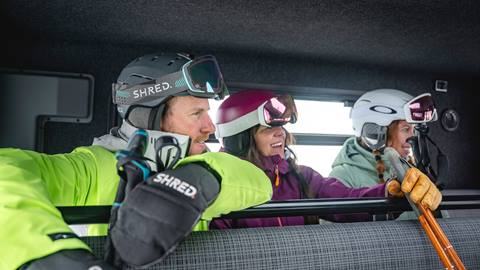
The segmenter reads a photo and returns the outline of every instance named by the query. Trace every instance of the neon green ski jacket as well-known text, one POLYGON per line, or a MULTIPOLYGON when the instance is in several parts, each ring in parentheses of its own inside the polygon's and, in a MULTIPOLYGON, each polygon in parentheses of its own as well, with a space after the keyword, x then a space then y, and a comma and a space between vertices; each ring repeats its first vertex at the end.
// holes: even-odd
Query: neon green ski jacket
MULTIPOLYGON (((113 153, 100 146, 77 147, 72 153, 52 155, 10 148, 0 149, 0 244, 0 269, 16 269, 28 261, 43 257, 64 249, 91 249, 78 238, 54 240, 48 235, 72 231, 64 221, 56 206, 111 205, 115 196, 119 178, 116 172, 116 160, 113 153)), ((263 203, 271 199, 272 193, 270 181, 264 173, 252 164, 225 153, 206 153, 201 155, 184 158, 178 165, 196 161, 204 161, 221 176, 221 191, 217 198, 204 213, 201 220, 196 226, 195 230, 206 230, 210 219, 229 212, 239 210, 263 203)), ((97 234, 106 234, 106 225, 93 230, 97 234)))

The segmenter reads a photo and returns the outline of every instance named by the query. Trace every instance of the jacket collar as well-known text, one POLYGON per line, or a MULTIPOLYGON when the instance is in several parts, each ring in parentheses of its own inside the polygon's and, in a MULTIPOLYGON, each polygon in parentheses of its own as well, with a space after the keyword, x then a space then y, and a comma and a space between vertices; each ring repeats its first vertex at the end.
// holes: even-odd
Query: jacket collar
POLYGON ((262 168, 264 171, 273 172, 275 171, 275 167, 278 166, 278 169, 281 174, 286 174, 289 170, 289 166, 288 162, 279 155, 273 155, 275 156, 271 156, 267 157, 261 156, 262 168))
POLYGON ((120 127, 115 127, 110 130, 110 134, 107 134, 100 137, 95 137, 93 141, 92 145, 96 145, 101 146, 113 152, 123 149, 127 148, 128 141, 131 135, 135 132, 136 128, 131 125, 126 121, 123 121, 120 127))

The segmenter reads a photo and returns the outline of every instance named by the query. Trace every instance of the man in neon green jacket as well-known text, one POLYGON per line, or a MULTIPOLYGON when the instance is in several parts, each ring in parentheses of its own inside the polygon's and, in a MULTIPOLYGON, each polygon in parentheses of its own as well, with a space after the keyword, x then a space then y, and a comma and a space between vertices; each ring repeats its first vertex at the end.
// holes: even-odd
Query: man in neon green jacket
MULTIPOLYGON (((215 129, 208 115, 208 98, 223 97, 226 90, 221 73, 214 58, 207 56, 191 60, 187 55, 160 53, 137 58, 123 69, 113 90, 113 97, 123 121, 121 126, 112 130, 110 134, 95 139, 93 146, 77 148, 70 154, 49 155, 16 149, 0 149, 0 269, 60 269, 85 270, 95 266, 99 269, 114 269, 111 265, 94 257, 88 246, 77 237, 63 220, 56 206, 108 205, 113 203, 119 180, 114 151, 125 149, 129 138, 138 128, 154 131, 164 131, 179 137, 188 136, 185 157, 176 164, 175 168, 150 178, 145 184, 133 190, 120 208, 118 230, 113 232, 113 241, 121 259, 136 265, 144 265, 160 259, 151 254, 140 256, 130 250, 136 248, 148 250, 170 236, 168 232, 157 234, 150 227, 159 227, 174 230, 177 224, 167 224, 162 219, 178 220, 164 213, 176 207, 194 215, 198 212, 200 219, 193 224, 182 226, 196 230, 206 229, 209 219, 226 213, 266 202, 271 198, 272 190, 269 180, 263 172, 247 162, 224 153, 208 153, 204 142, 215 129), (187 186, 193 187, 198 193, 190 202, 183 192, 187 186), (165 185, 164 179, 178 181, 177 186, 165 185), (153 244, 145 244, 146 240, 153 239, 153 244), (132 219, 138 226, 131 228, 132 219), (177 207, 177 202, 187 202, 177 207), (132 246, 125 246, 126 241, 132 246), (148 232, 144 236, 140 232, 148 232)), ((106 233, 106 227, 96 229, 96 233, 106 233)), ((168 250, 162 250, 165 256, 175 245, 168 250)), ((177 244, 176 240, 167 243, 177 244)))

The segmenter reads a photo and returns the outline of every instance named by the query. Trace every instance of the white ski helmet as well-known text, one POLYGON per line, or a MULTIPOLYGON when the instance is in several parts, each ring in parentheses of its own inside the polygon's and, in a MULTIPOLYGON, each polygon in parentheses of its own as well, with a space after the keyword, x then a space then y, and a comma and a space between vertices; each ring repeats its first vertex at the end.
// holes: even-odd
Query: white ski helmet
POLYGON ((370 149, 381 149, 386 145, 387 130, 388 126, 395 120, 405 120, 410 123, 422 123, 436 120, 436 111, 430 93, 425 93, 420 95, 415 98, 405 92, 393 89, 376 89, 368 92, 362 95, 355 103, 350 114, 352 121, 355 136, 360 138, 370 149))

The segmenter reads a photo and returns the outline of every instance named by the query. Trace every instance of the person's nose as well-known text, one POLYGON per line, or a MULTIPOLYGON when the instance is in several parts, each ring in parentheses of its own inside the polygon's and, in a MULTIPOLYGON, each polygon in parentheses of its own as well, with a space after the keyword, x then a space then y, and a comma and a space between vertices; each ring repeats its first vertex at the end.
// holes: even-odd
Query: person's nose
POLYGON ((408 133, 405 139, 404 144, 406 144, 411 147, 412 147, 412 145, 410 139, 412 139, 414 135, 414 129, 412 128, 413 129, 409 129, 408 133))
POLYGON ((414 128, 410 129, 409 134, 408 133, 409 137, 415 136, 414 135, 414 129, 412 129, 414 128))
POLYGON ((408 138, 412 137, 413 135, 414 137, 414 127, 410 128, 408 131, 408 135, 406 141, 407 142, 408 142, 408 138))
POLYGON ((285 131, 284 131, 283 127, 279 126, 275 127, 272 128, 274 132, 274 136, 277 137, 283 136, 285 135, 285 131))
POLYGON ((201 122, 201 131, 202 133, 213 134, 215 131, 215 126, 212 121, 212 120, 208 114, 206 114, 203 118, 201 122))

